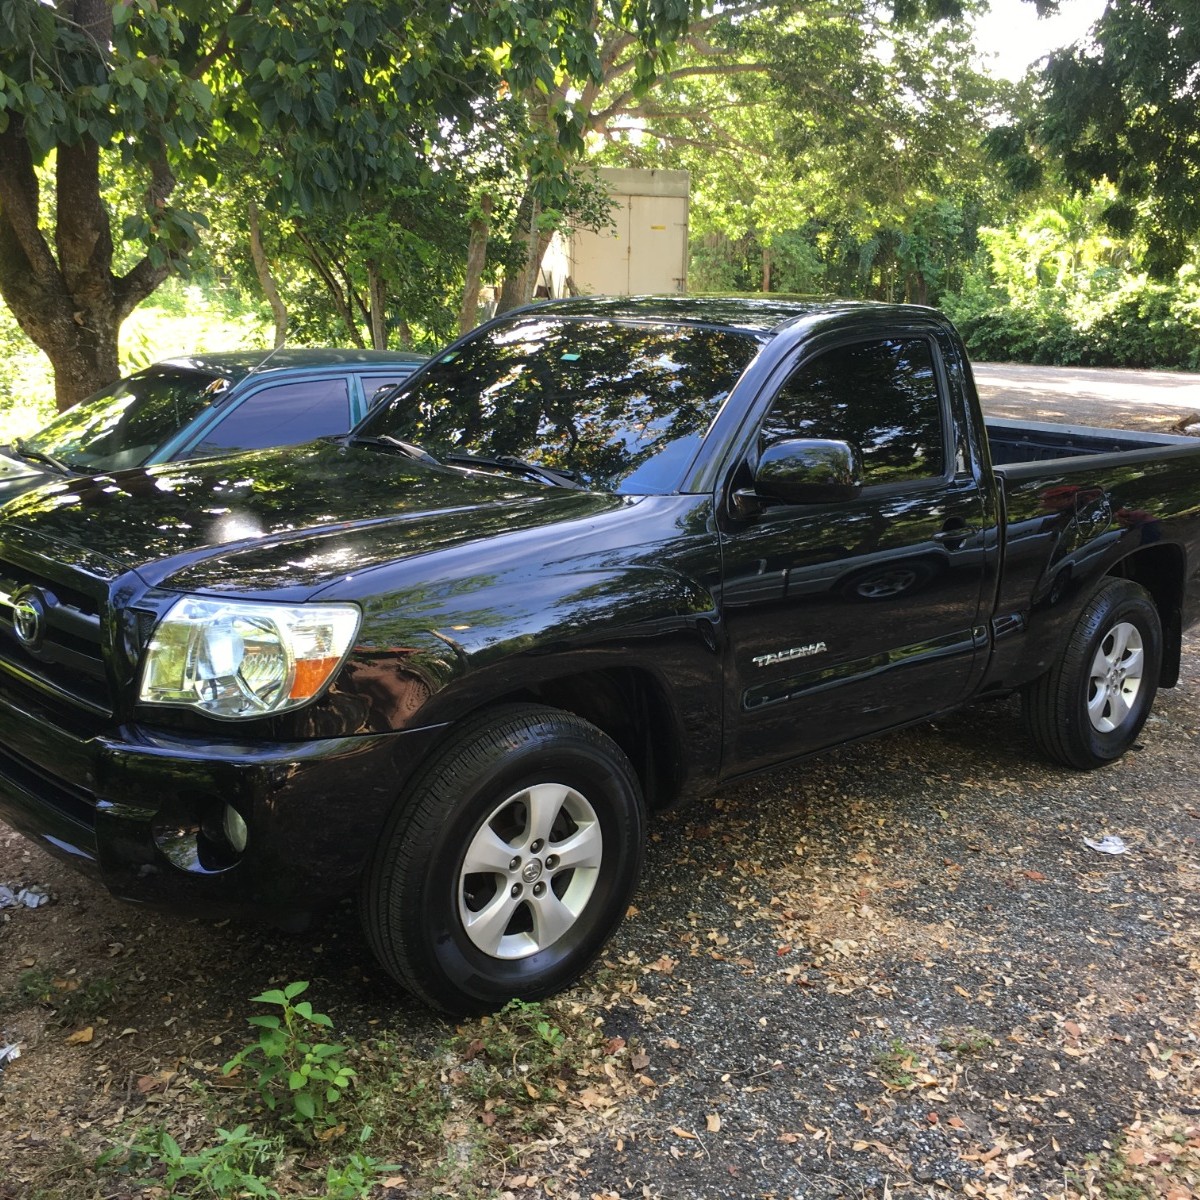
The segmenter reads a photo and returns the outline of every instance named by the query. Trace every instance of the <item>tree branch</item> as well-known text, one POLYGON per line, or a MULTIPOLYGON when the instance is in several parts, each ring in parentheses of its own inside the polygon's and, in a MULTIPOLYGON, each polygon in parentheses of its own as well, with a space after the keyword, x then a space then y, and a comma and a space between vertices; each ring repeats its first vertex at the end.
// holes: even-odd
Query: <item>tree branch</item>
POLYGON ((24 259, 23 269, 44 285, 50 285, 59 275, 58 266, 39 226, 39 184, 21 122, 14 119, 0 135, 0 225, 5 227, 11 241, 24 259))
MULTIPOLYGON (((189 78, 195 80, 201 77, 220 58, 230 49, 230 43, 227 21, 223 31, 210 51, 197 60, 188 73, 189 78)), ((241 0, 231 15, 229 21, 235 17, 248 15, 251 10, 251 0, 241 0)))

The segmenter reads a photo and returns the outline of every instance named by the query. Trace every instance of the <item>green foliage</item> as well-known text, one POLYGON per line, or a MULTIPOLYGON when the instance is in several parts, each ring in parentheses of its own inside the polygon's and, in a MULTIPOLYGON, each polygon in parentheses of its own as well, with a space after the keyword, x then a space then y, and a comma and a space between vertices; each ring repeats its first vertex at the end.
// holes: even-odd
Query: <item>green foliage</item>
POLYGON ((981 1054, 995 1046, 996 1042, 991 1036, 976 1028, 969 1028, 958 1033, 945 1035, 939 1042, 939 1048, 960 1057, 965 1057, 981 1054))
POLYGON ((344 1045, 311 1040, 320 1031, 333 1027, 328 1015, 314 1012, 309 1001, 292 1002, 310 986, 307 982, 293 982, 281 990, 270 990, 252 998, 256 1002, 279 1008, 279 1014, 257 1014, 247 1020, 259 1030, 257 1041, 242 1049, 222 1068, 226 1075, 240 1068, 267 1108, 275 1113, 283 1105, 282 1120, 304 1137, 335 1122, 329 1110, 340 1101, 357 1073, 344 1060, 344 1045))
POLYGON ((39 1004, 53 1010, 55 1022, 63 1026, 87 1022, 103 1016, 113 999, 117 989, 116 981, 108 976, 99 976, 83 979, 73 976, 58 979, 51 971, 32 969, 22 972, 12 993, 0 999, 0 1011, 10 1011, 26 1004, 39 1004))
POLYGON ((242 1124, 231 1130, 217 1129, 217 1143, 186 1154, 173 1136, 164 1129, 143 1130, 126 1150, 119 1148, 102 1156, 98 1164, 105 1167, 122 1153, 127 1154, 125 1168, 137 1173, 154 1170, 154 1177, 138 1180, 141 1185, 164 1187, 171 1196, 225 1200, 230 1197, 253 1197, 259 1200, 279 1200, 279 1192, 269 1184, 283 1157, 283 1147, 280 1138, 263 1138, 252 1133, 248 1125, 242 1124))
POLYGON ((879 1070, 881 1079, 891 1087, 901 1089, 910 1088, 916 1079, 912 1073, 919 1059, 918 1053, 909 1047, 899 1038, 893 1038, 887 1048, 876 1053, 874 1061, 879 1070))
POLYGON ((47 421, 53 414, 53 387, 46 360, 25 336, 7 309, 0 305, 0 443, 10 442, 13 437, 28 435, 47 421))
POLYGON ((501 1105, 522 1106, 555 1096, 554 1080, 559 1078, 593 1048, 594 1031, 589 1028, 573 1028, 560 1018, 552 1017, 541 1004, 513 1000, 494 1016, 481 1018, 476 1029, 459 1033, 448 1045, 451 1052, 463 1056, 467 1081, 465 1085, 480 1101, 492 1101, 501 1105))
POLYGON ((1158 279, 1168 279, 1187 260, 1190 240, 1200 232, 1200 192, 1195 185, 1200 166, 1200 7, 1188 0, 1111 0, 1093 31, 1094 45, 1053 55, 1044 75, 1045 93, 1040 117, 1031 130, 1034 141, 1061 156, 1070 182, 1079 189, 1105 178, 1116 184, 1118 195, 1108 214, 1114 228, 1127 232, 1136 226, 1145 238, 1145 265, 1158 279))
MULTIPOLYGON (((383 1162, 360 1150, 355 1150, 343 1161, 330 1162, 326 1169, 324 1199, 329 1200, 362 1200, 373 1188, 381 1174, 400 1170, 397 1164, 383 1162)), ((359 1137, 360 1145, 366 1144, 373 1135, 373 1128, 367 1124, 361 1131, 359 1137)))

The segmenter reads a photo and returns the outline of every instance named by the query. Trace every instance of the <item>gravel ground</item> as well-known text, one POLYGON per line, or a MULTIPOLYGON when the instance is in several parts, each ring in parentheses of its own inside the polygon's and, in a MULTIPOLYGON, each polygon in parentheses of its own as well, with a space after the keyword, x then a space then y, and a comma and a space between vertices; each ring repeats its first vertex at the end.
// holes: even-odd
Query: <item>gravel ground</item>
POLYGON ((1182 419, 1200 420, 1200 374, 1194 373, 1092 368, 1061 368, 1016 364, 977 363, 973 369, 985 412, 997 417, 1163 431, 1182 419))
MULTIPOLYGON (((837 751, 663 816, 654 825, 644 878, 625 926, 581 984, 544 1012, 571 1034, 518 1120, 477 1086, 483 1060, 507 1070, 496 1039, 503 1021, 451 1026, 399 996, 373 965, 348 910, 332 913, 303 938, 128 909, 0 825, 0 883, 44 885, 54 898, 48 907, 0 911, 0 1040, 19 1041, 24 1053, 0 1077, 0 1200, 165 1196, 166 1188, 92 1167, 96 1155, 154 1122, 195 1148, 237 1114, 218 1067, 245 1039, 250 996, 291 979, 312 979, 311 997, 365 1062, 387 1053, 407 1071, 425 1063, 442 1105, 431 1142, 399 1138, 373 1148, 400 1172, 376 1184, 374 1196, 811 1198, 929 1196, 1186 1198, 1200 1193, 1200 1000, 1197 886, 1200 879, 1200 634, 1187 638, 1182 686, 1160 695, 1138 750, 1104 771, 1078 775, 1037 761, 1013 701, 980 705, 937 723, 837 751), (1083 842, 1118 835, 1130 853, 1106 857, 1083 842)), ((275 1184, 290 1197, 324 1193, 310 1181, 330 1147, 286 1161, 275 1184)))
MULTIPOLYGON (((657 822, 636 909, 590 976, 562 1002, 610 1039, 610 1078, 571 1077, 550 1120, 562 1134, 507 1140, 508 1159, 472 1167, 473 1183, 522 1196, 882 1197, 886 1195, 1095 1195, 1116 1151, 1142 1136, 1151 1144, 1120 1170, 1145 1175, 1145 1196, 1189 1196, 1198 1174, 1197 921, 1200 691, 1191 683, 1160 696, 1140 750, 1103 772, 1075 775, 1034 760, 1013 703, 985 705, 746 784, 657 822), (1108 858, 1083 843, 1113 833, 1131 852, 1108 858)), ((0 1150, 0 1179, 60 1153, 64 1137, 100 1148, 139 1115, 135 1083, 166 1067, 205 1080, 237 1041, 247 998, 271 983, 311 977, 322 1006, 351 1038, 380 1032, 420 1049, 448 1035, 444 1023, 395 996, 371 965, 348 914, 335 914, 306 939, 281 939, 241 927, 133 914, 16 837, 0 837, 0 879, 49 885, 55 905, 4 914, 0 995, 31 967, 86 981, 111 980, 87 1044, 71 1044, 41 1006, 18 1007, 1 1020, 26 1048, 0 1081, 0 1123, 11 1132, 0 1150)), ((1200 644, 1189 639, 1185 679, 1200 678, 1200 644)), ((447 1126, 447 1142, 472 1140, 447 1126)))

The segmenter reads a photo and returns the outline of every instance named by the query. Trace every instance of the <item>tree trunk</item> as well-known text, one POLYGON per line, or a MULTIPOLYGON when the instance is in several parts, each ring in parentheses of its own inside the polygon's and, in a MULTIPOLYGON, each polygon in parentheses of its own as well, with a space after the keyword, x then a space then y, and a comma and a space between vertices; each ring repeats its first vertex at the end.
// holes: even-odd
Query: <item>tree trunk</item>
MULTIPOLYGON (((119 377, 118 336, 123 319, 170 274, 170 264, 142 258, 123 278, 112 275, 113 246, 109 215, 102 201, 98 145, 89 139, 56 148, 56 215, 52 245, 40 222, 40 185, 21 121, 12 119, 0 134, 0 294, 27 336, 46 353, 54 369, 57 407, 62 411, 119 377)), ((106 0, 77 0, 59 5, 59 13, 103 47, 111 42, 111 7, 106 0)), ((163 206, 175 183, 164 158, 154 163, 147 199, 149 207, 163 206)))
POLYGON ((277 349, 285 344, 288 326, 288 314, 270 269, 263 245, 257 205, 252 199, 247 205, 247 209, 251 254, 254 268, 260 284, 272 310, 275 328, 274 345, 277 349))
POLYGON ((480 214, 470 222, 470 236, 463 299, 459 317, 459 334, 465 334, 477 324, 480 290, 483 270, 485 265, 490 226, 490 218, 493 208, 493 196, 487 195, 481 197, 479 206, 480 214))
POLYGON ((768 294, 771 290, 772 255, 770 247, 763 245, 761 253, 761 291, 768 294))
MULTIPOLYGON (((119 378, 118 337, 122 321, 170 272, 166 262, 154 267, 144 258, 124 277, 112 276, 113 246, 108 214, 100 198, 99 149, 89 141, 57 148, 56 218, 53 251, 39 223, 40 189, 28 144, 15 120, 0 135, 0 293, 25 334, 47 355, 54 369, 56 404, 60 412, 119 378)), ((151 199, 164 198, 174 181, 164 169, 151 188, 151 199)))
POLYGON ((368 271, 369 311, 369 323, 373 349, 382 350, 387 348, 387 333, 385 316, 386 306, 386 297, 384 283, 375 261, 369 261, 367 265, 368 271))
POLYGON ((524 244, 525 254, 523 267, 505 278, 497 306, 497 314, 528 304, 532 300, 537 277, 543 257, 552 237, 552 231, 542 231, 537 229, 537 222, 540 211, 530 188, 526 193, 519 206, 516 237, 524 244))

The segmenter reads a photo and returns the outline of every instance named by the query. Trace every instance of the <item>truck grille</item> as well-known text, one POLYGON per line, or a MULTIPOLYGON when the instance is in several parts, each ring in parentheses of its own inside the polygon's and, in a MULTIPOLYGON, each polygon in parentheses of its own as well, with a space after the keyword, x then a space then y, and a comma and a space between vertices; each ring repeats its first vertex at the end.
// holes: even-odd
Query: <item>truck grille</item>
POLYGON ((99 715, 112 715, 112 702, 103 653, 101 617, 102 602, 78 590, 38 576, 10 562, 0 561, 0 677, 14 678, 75 707, 99 715))

